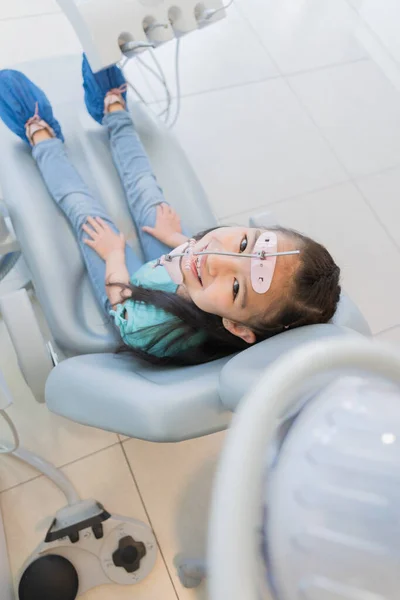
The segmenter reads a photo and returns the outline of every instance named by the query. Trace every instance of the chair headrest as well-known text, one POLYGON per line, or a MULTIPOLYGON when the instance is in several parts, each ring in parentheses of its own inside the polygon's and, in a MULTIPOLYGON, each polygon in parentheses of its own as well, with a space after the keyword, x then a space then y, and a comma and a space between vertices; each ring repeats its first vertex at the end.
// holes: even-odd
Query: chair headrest
POLYGON ((220 376, 220 385, 219 394, 224 407, 234 411, 237 407, 240 401, 254 384, 267 367, 284 354, 303 343, 323 338, 347 335, 359 336, 361 334, 352 329, 331 324, 320 324, 300 328, 285 332, 255 345, 235 356, 222 368, 220 376))

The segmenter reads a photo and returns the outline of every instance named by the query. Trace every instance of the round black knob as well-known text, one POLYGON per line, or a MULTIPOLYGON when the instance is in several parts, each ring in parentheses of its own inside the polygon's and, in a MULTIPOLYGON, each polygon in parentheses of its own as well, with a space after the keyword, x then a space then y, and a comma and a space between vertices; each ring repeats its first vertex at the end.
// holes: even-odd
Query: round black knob
POLYGON ((119 542, 118 549, 113 553, 112 558, 115 566, 123 568, 129 573, 133 573, 139 569, 141 560, 146 554, 146 549, 144 543, 135 541, 131 536, 122 537, 119 542))
POLYGON ((75 600, 77 597, 79 584, 77 572, 75 568, 70 561, 59 555, 51 555, 47 554, 39 558, 30 564, 25 571, 22 576, 19 584, 18 593, 19 600, 55 600, 75 600))

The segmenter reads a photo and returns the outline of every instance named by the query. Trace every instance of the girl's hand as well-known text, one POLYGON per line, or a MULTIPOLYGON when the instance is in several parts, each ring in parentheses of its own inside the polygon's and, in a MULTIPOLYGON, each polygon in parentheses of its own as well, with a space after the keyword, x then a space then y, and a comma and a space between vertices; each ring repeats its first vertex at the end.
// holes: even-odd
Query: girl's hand
POLYGON ((83 239, 84 243, 96 251, 96 252, 102 259, 106 261, 110 254, 116 252, 124 253, 126 244, 124 236, 122 233, 116 234, 104 220, 99 217, 88 217, 87 224, 82 225, 82 229, 88 234, 89 239, 83 239))
POLYGON ((185 242, 188 238, 182 234, 180 218, 174 209, 166 203, 163 203, 157 206, 156 222, 154 227, 145 226, 141 227, 143 231, 151 235, 163 243, 172 248, 174 248, 185 242))

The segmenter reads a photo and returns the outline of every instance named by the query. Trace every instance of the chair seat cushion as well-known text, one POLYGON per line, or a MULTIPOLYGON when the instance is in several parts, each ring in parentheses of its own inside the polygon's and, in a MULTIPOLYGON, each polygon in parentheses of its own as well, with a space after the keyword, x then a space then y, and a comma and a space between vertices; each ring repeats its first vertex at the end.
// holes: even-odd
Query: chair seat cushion
POLYGON ((219 360, 209 364, 183 368, 162 369, 140 364, 129 356, 106 354, 78 356, 64 361, 51 372, 46 385, 46 404, 51 411, 77 422, 141 439, 159 442, 175 442, 201 436, 225 429, 231 419, 231 413, 221 403, 219 395, 219 375, 222 367, 228 359, 219 360))

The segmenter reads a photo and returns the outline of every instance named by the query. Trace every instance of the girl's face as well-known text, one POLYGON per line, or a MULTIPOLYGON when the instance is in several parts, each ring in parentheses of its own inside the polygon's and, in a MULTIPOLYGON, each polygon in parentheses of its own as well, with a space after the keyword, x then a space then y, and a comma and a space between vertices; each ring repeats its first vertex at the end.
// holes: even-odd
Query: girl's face
MULTIPOLYGON (((298 255, 277 257, 274 275, 270 289, 266 293, 260 294, 254 291, 251 284, 251 259, 228 256, 202 255, 198 260, 197 269, 195 256, 190 270, 183 269, 181 264, 185 290, 195 304, 202 310, 222 317, 226 328, 252 344, 255 340, 255 335, 247 327, 238 324, 245 324, 258 315, 266 313, 273 300, 279 297, 299 263, 298 255)), ((207 233, 194 247, 194 251, 210 250, 219 251, 252 253, 256 241, 261 233, 261 229, 241 227, 223 227, 207 233)), ((296 250, 291 239, 284 234, 278 231, 278 251, 296 250)))

